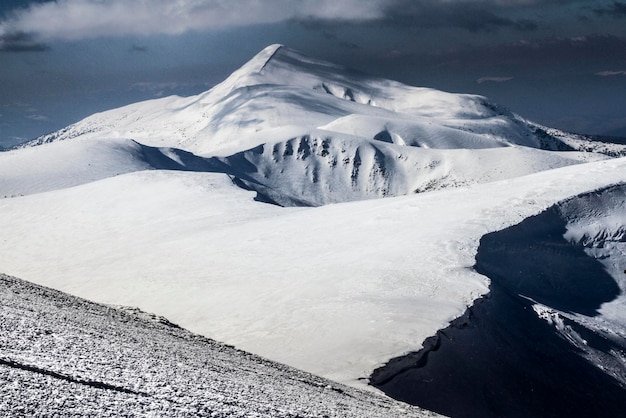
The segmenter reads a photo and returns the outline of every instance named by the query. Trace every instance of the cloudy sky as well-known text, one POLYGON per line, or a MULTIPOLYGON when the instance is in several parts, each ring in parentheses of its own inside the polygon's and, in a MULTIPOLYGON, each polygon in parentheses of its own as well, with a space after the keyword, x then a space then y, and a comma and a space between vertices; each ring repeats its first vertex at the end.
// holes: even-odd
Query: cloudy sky
POLYGON ((213 0, 2 0, 0 7, 0 145, 10 145, 60 128, 95 112, 141 100, 173 94, 189 95, 208 90, 268 44, 281 43, 313 56, 414 85, 439 88, 447 91, 483 94, 532 120, 576 132, 626 136, 626 0, 213 0))

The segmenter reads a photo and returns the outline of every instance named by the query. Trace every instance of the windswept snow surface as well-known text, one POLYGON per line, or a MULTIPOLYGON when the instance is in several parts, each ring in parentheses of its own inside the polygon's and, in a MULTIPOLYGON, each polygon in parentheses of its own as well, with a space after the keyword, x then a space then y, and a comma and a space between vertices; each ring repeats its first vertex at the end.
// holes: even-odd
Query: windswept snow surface
POLYGON ((136 416, 273 417, 426 417, 434 414, 370 393, 346 387, 190 333, 160 317, 131 308, 103 306, 0 274, 0 415, 8 417, 63 416, 136 416))
POLYGON ((281 208, 252 201, 252 193, 238 189, 221 174, 154 171, 131 173, 68 189, 0 200, 0 271, 100 302, 134 306, 166 317, 186 328, 238 347, 341 382, 355 384, 388 359, 419 348, 419 343, 465 311, 475 298, 487 291, 488 280, 471 269, 481 235, 510 226, 567 197, 623 181, 626 177, 626 159, 615 159, 557 169, 501 182, 404 197, 330 205, 318 208, 281 208))
POLYGON ((120 139, 106 140, 86 140, 82 138, 78 138, 68 143, 58 143, 9 151, 0 153, 0 198, 36 193, 79 185, 125 173, 144 170, 152 168, 144 154, 146 148, 131 140, 120 139))
POLYGON ((178 149, 149 147, 128 139, 110 138, 93 139, 77 138, 66 142, 57 142, 0 153, 0 198, 26 195, 71 187, 127 173, 156 169, 209 172, 225 172, 222 168, 224 164, 216 160, 202 158, 178 149))

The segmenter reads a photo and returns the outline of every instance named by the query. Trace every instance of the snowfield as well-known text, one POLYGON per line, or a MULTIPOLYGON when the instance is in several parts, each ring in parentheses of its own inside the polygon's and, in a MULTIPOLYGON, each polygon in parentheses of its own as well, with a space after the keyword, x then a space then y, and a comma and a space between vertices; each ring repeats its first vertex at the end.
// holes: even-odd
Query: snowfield
POLYGON ((131 173, 72 188, 3 200, 0 206, 0 229, 4 232, 0 247, 2 269, 9 274, 99 302, 132 306, 164 316, 190 330, 264 356, 342 382, 354 384, 388 359, 415 349, 426 338, 458 316, 479 296, 487 291, 488 279, 471 270, 480 236, 514 224, 567 197, 622 181, 626 176, 626 158, 568 167, 496 183, 398 198, 356 202, 313 208, 282 208, 253 201, 253 193, 238 189, 223 174, 150 171, 131 173))
MULTIPOLYGON (((587 310, 580 314, 537 301, 536 315, 544 317, 550 308, 578 322, 622 336, 626 325, 624 228, 626 217, 622 188, 610 188, 626 182, 626 147, 541 127, 479 96, 446 93, 373 78, 306 57, 281 46, 270 46, 210 91, 190 98, 173 97, 139 103, 92 116, 58 132, 39 138, 21 148, 0 154, 0 272, 100 303, 130 306, 164 317, 192 332, 344 384, 365 388, 373 371, 395 358, 415 351, 490 290, 490 279, 474 270, 481 237, 511 227, 563 201, 568 227, 561 232, 567 240, 584 243, 587 255, 605 263, 618 292, 592 315, 587 310), (614 192, 570 201, 571 197, 606 188, 614 192)), ((620 382, 620 354, 611 354, 613 377, 620 382)), ((599 353, 586 354, 593 364, 599 353)))

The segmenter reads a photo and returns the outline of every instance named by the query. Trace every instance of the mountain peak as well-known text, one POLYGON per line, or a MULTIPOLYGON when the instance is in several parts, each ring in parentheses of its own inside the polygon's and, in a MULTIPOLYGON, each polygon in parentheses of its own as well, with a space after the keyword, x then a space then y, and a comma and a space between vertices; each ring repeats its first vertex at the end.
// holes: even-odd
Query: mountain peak
POLYGON ((273 44, 264 48, 248 61, 235 71, 225 80, 216 86, 215 90, 219 91, 223 94, 245 85, 256 84, 255 80, 275 57, 278 51, 285 48, 283 44, 273 44))
POLYGON ((262 72, 263 70, 267 65, 275 56, 278 51, 282 48, 284 48, 284 45, 280 44, 272 44, 265 48, 258 54, 256 55, 258 56, 262 54, 263 56, 267 56, 267 58, 264 63, 258 71, 258 72, 262 72))
POLYGON ((269 45, 262 50, 261 52, 263 52, 267 51, 267 52, 272 54, 276 52, 278 49, 286 47, 282 44, 280 44, 276 43, 278 44, 273 44, 269 45))
POLYGON ((297 78, 302 78, 305 74, 319 78, 342 76, 347 72, 353 72, 341 66, 322 60, 312 58, 298 51, 289 48, 281 44, 273 44, 266 47, 258 53, 236 71, 232 74, 237 78, 244 76, 262 76, 262 83, 277 84, 284 84, 288 81, 294 81, 292 76, 296 74, 301 74, 297 78))
POLYGON ((261 73, 266 66, 270 63, 277 53, 281 48, 286 48, 281 44, 273 44, 268 46, 263 49, 248 61, 241 67, 235 73, 256 74, 261 73))

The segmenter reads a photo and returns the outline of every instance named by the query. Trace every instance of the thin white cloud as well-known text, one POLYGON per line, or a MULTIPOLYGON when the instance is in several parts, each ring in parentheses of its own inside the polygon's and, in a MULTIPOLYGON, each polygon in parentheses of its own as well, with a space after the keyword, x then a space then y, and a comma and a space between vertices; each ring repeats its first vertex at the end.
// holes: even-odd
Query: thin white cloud
POLYGON ((180 34, 188 31, 213 29, 252 24, 274 23, 292 19, 310 19, 368 20, 382 17, 385 0, 264 0, 57 0, 56 2, 36 3, 25 9, 19 9, 13 12, 8 19, 0 23, 0 34, 19 33, 34 33, 46 39, 57 39, 72 40, 105 36, 166 34, 180 34))
POLYGON ((134 83, 131 87, 132 90, 137 90, 143 92, 151 93, 153 97, 162 97, 185 85, 177 82, 137 82, 139 83, 134 83))
POLYGON ((131 89, 142 91, 148 91, 168 89, 175 89, 181 86, 181 83, 175 82, 138 82, 131 85, 131 89))
POLYGON ((477 84, 481 84, 487 82, 493 82, 500 83, 508 81, 513 79, 513 77, 482 77, 476 80, 477 84))
POLYGON ((36 121, 46 121, 50 119, 46 116, 38 114, 33 114, 31 115, 27 115, 26 118, 36 121))
POLYGON ((623 70, 619 71, 604 71, 596 72, 595 75, 604 77, 613 76, 620 76, 618 75, 626 76, 626 70, 623 70))

